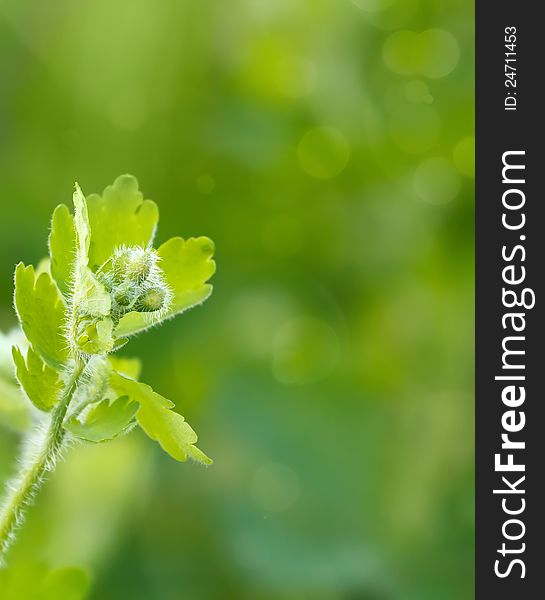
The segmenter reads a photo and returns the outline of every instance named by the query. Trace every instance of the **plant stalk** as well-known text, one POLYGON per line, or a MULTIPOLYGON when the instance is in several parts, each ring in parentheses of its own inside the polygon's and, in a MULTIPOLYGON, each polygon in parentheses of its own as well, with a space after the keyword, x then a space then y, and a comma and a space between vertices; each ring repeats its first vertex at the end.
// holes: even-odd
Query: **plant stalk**
POLYGON ((30 459, 23 459, 19 473, 9 484, 0 514, 0 567, 4 564, 5 555, 16 536, 16 531, 23 521, 25 509, 31 504, 45 480, 48 472, 53 471, 63 449, 65 433, 63 422, 69 406, 84 368, 84 363, 78 358, 64 389, 59 402, 52 410, 49 423, 40 440, 37 452, 31 453, 30 459))

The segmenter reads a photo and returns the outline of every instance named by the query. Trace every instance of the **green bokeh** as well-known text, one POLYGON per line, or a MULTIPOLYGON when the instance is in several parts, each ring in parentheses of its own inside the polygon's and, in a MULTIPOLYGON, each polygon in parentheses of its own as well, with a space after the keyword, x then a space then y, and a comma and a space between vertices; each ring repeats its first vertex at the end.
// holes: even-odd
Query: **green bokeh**
MULTIPOLYGON (((131 343, 122 353, 144 359, 143 379, 173 401, 199 433, 201 447, 216 460, 210 469, 175 463, 138 432, 108 445, 74 448, 46 488, 11 554, 13 569, 83 567, 91 578, 91 599, 382 600, 459 600, 473 597, 473 11, 472 2, 443 3, 432 0, 99 0, 93 2, 0 0, 0 205, 0 330, 15 326, 11 303, 13 267, 18 260, 37 263, 45 253, 49 217, 56 203, 69 201, 76 178, 86 193, 99 192, 123 172, 135 173, 145 194, 160 204, 159 242, 174 236, 208 235, 217 243, 214 296, 204 305, 131 343)), ((14 434, 0 432, 0 477, 8 477, 20 441, 14 434)))

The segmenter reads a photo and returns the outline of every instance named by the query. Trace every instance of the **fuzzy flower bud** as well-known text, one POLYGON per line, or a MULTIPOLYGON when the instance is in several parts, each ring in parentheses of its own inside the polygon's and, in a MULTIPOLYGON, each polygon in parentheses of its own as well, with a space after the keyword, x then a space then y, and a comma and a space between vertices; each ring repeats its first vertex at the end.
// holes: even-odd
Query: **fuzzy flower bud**
POLYGON ((144 293, 137 299, 135 306, 135 310, 142 312, 151 312, 160 311, 165 307, 165 303, 167 296, 166 290, 160 287, 156 286, 142 292, 144 293))
POLYGON ((114 286, 111 291, 113 301, 117 306, 130 308, 134 302, 135 298, 134 293, 134 287, 127 283, 122 283, 118 286, 114 286))
POLYGON ((112 259, 112 278, 115 283, 121 283, 126 281, 130 281, 136 283, 142 283, 147 279, 158 262, 159 258, 155 250, 142 248, 137 246, 128 248, 123 247, 116 250, 112 259))
POLYGON ((138 246, 130 247, 123 246, 116 249, 113 255, 103 266, 99 271, 98 276, 110 294, 112 301, 112 317, 116 322, 125 314, 132 311, 147 313, 160 313, 168 310, 172 299, 172 293, 165 280, 163 272, 158 265, 160 258, 155 250, 138 246))

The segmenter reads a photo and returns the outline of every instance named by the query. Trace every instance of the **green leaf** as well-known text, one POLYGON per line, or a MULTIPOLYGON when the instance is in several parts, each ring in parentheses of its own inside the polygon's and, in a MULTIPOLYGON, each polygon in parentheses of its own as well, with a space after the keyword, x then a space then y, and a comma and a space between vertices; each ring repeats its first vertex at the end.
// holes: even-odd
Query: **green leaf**
POLYGON ((87 199, 90 226, 92 231, 91 244, 89 250, 89 266, 94 271, 105 262, 112 255, 115 248, 122 245, 131 246, 139 245, 145 247, 152 242, 158 220, 158 207, 153 201, 144 200, 142 193, 138 190, 138 181, 131 175, 122 175, 115 180, 113 184, 105 189, 102 196, 95 194, 89 195, 87 199))
POLYGON ((74 305, 77 309, 77 312, 85 315, 100 316, 108 316, 111 311, 111 299, 110 295, 104 287, 87 267, 82 266, 79 269, 76 279, 76 284, 74 292, 74 305))
POLYGON ((15 379, 12 355, 12 346, 16 345, 25 350, 28 346, 28 343, 22 331, 18 325, 6 334, 0 331, 0 379, 2 378, 7 381, 15 383, 15 379))
POLYGON ((86 406, 97 403, 106 398, 116 398, 115 392, 109 390, 109 379, 112 372, 112 368, 108 357, 96 355, 89 358, 83 375, 75 391, 67 415, 67 419, 74 415, 79 415, 86 406))
POLYGON ((19 348, 15 346, 12 349, 13 358, 16 368, 16 375, 18 380, 31 402, 40 410, 48 412, 57 403, 63 384, 58 375, 57 371, 45 364, 33 350, 32 347, 28 347, 26 362, 19 348))
POLYGON ((113 336, 113 330, 114 326, 111 317, 85 317, 77 319, 74 334, 77 347, 80 351, 90 355, 110 353, 114 348, 115 342, 113 336))
POLYGON ((76 189, 73 195, 74 209, 74 220, 76 240, 75 284, 73 297, 74 309, 76 313, 93 316, 106 316, 110 314, 111 308, 111 302, 110 295, 88 267, 89 259, 88 254, 91 241, 91 232, 89 222, 87 203, 80 187, 76 183, 76 189))
POLYGON ((198 440, 197 435, 181 415, 171 410, 175 404, 153 391, 151 387, 143 383, 137 382, 118 373, 113 372, 110 382, 111 387, 119 394, 126 394, 140 405, 136 417, 140 426, 151 439, 158 441, 162 448, 176 460, 184 462, 189 457, 203 464, 208 465, 212 464, 212 460, 208 457, 194 445, 198 440))
POLYGON ((73 196, 74 212, 74 223, 76 242, 76 267, 88 266, 88 254, 91 237, 91 233, 88 213, 88 209, 85 198, 78 184, 76 182, 73 196))
POLYGON ((53 212, 51 230, 49 238, 49 247, 51 263, 50 268, 51 274, 61 292, 67 297, 70 291, 70 284, 74 266, 76 237, 73 218, 68 207, 63 204, 59 204, 53 212))
POLYGON ((121 374, 138 381, 141 371, 141 361, 136 358, 131 358, 114 356, 110 356, 109 359, 110 364, 113 369, 121 374))
POLYGON ((100 354, 109 352, 114 348, 113 329, 113 322, 109 315, 111 311, 111 298, 109 293, 88 267, 88 253, 91 241, 91 235, 86 200, 77 184, 73 197, 74 205, 74 220, 76 236, 76 258, 74 270, 74 286, 72 302, 73 315, 70 336, 80 350, 88 354, 100 354))
POLYGON ((97 443, 113 439, 129 429, 134 416, 139 407, 137 403, 132 401, 128 396, 123 396, 118 398, 112 403, 106 399, 93 406, 90 411, 86 414, 82 421, 74 416, 65 424, 65 428, 77 437, 84 440, 97 443))
POLYGON ((128 336, 133 335, 205 301, 210 295, 212 291, 212 285, 205 283, 215 273, 215 263, 212 258, 214 251, 214 244, 209 238, 203 237, 184 239, 180 237, 170 239, 159 247, 158 252, 161 259, 159 265, 164 274, 166 281, 174 295, 173 301, 170 308, 159 317, 150 314, 131 312, 124 316, 120 321, 115 332, 117 336, 128 336))
POLYGON ((160 266, 164 273, 166 281, 174 294, 174 300, 171 308, 168 312, 168 316, 173 316, 205 300, 212 293, 212 286, 205 283, 215 273, 216 265, 212 259, 215 249, 214 243, 207 237, 190 238, 186 240, 180 237, 175 237, 162 244, 157 251, 161 259, 160 266))
POLYGON ((73 296, 74 325, 71 332, 72 337, 80 350, 88 354, 99 354, 111 352, 115 342, 113 336, 113 320, 109 317, 111 309, 111 296, 86 266, 80 266, 77 271, 73 296))
POLYGON ((23 330, 28 340, 48 364, 55 367, 62 365, 67 360, 67 343, 64 336, 65 314, 65 306, 57 288, 48 273, 43 272, 36 278, 33 266, 26 267, 23 263, 18 263, 15 272, 15 307, 23 330))
POLYGON ((141 365, 140 361, 135 358, 128 358, 111 355, 106 357, 97 355, 90 358, 83 381, 78 386, 71 403, 71 409, 68 416, 80 415, 85 407, 91 404, 95 404, 107 398, 117 398, 118 394, 109 386, 111 374, 115 370, 132 379, 137 379, 140 373, 141 365))
POLYGON ((44 272, 50 275, 51 274, 50 269, 50 261, 49 257, 43 257, 38 263, 35 269, 35 276, 38 277, 44 272))

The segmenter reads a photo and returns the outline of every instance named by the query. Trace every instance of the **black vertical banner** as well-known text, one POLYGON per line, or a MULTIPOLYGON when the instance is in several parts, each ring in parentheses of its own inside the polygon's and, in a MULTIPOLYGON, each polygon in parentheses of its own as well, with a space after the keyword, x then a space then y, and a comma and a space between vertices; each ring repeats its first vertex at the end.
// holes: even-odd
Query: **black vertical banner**
POLYGON ((542 459, 545 455, 545 402, 541 381, 545 376, 543 309, 545 266, 544 191, 539 183, 545 172, 543 118, 542 79, 543 33, 540 29, 539 2, 480 1, 476 5, 476 423, 476 599, 488 600, 545 598, 543 548, 545 513, 545 472, 542 459))

